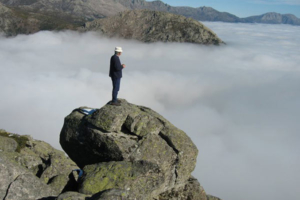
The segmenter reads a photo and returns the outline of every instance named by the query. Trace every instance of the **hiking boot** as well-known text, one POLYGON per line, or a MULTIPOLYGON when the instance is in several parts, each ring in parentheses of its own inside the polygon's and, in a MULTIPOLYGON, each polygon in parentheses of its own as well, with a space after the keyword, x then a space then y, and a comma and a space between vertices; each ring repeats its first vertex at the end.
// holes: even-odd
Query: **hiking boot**
POLYGON ((117 100, 117 103, 121 103, 121 101, 119 100, 117 100))
POLYGON ((117 106, 121 106, 121 104, 117 102, 111 102, 110 105, 117 106))

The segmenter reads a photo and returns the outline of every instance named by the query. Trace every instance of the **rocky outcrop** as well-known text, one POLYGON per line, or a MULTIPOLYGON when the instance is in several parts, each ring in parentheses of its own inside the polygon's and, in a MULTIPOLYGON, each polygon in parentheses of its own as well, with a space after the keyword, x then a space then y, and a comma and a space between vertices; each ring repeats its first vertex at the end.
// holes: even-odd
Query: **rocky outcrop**
POLYGON ((65 118, 65 122, 60 135, 60 142, 63 148, 70 158, 66 157, 64 152, 55 149, 50 145, 42 141, 35 140, 29 136, 10 133, 0 129, 0 199, 11 200, 55 200, 141 200, 220 200, 220 199, 206 194, 202 186, 191 174, 195 167, 198 150, 188 135, 150 108, 129 103, 125 100, 121 100, 121 106, 106 105, 99 109, 91 109, 88 115, 84 110, 92 108, 82 107, 74 110, 65 118))
POLYGON ((75 163, 65 156, 64 152, 55 149, 45 142, 36 140, 29 136, 25 136, 9 133, 0 129, 0 199, 24 200, 25 199, 31 200, 47 197, 54 197, 63 192, 68 191, 77 190, 77 183, 71 170, 79 168, 75 163))
POLYGON ((145 42, 184 42, 202 44, 213 44, 217 45, 223 42, 218 38, 214 32, 198 21, 182 16, 164 12, 143 10, 135 10, 133 11, 127 11, 112 17, 96 20, 86 23, 83 29, 85 31, 98 31, 109 37, 119 37, 127 39, 134 39, 145 42))
MULTIPOLYGON (((60 141, 61 145, 70 158, 80 166, 83 170, 83 175, 79 180, 79 194, 90 195, 92 199, 103 199, 107 200, 112 199, 141 199, 145 200, 172 199, 185 200, 183 199, 200 200, 207 200, 207 195, 196 179, 191 178, 191 173, 195 167, 198 151, 196 147, 189 137, 184 132, 173 125, 167 120, 151 109, 146 107, 136 105, 129 103, 125 100, 121 100, 121 106, 116 106, 106 105, 99 109, 94 109, 93 113, 89 115, 84 114, 83 110, 92 108, 82 107, 74 110, 71 114, 66 117, 60 136, 60 141)), ((70 193, 65 196, 75 195, 70 193)))

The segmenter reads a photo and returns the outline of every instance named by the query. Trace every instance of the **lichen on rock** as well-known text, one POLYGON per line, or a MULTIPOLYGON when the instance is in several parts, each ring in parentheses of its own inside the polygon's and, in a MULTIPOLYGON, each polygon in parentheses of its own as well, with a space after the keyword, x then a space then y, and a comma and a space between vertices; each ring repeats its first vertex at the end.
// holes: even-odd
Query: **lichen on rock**
POLYGON ((160 187, 164 182, 164 176, 161 172, 158 166, 152 163, 140 161, 138 162, 134 162, 122 161, 116 162, 105 162, 93 165, 86 166, 84 169, 84 174, 81 185, 78 191, 85 194, 94 194, 108 190, 113 189, 117 189, 128 190, 131 196, 140 199, 144 198, 145 199, 150 198, 154 193, 160 189, 160 187))

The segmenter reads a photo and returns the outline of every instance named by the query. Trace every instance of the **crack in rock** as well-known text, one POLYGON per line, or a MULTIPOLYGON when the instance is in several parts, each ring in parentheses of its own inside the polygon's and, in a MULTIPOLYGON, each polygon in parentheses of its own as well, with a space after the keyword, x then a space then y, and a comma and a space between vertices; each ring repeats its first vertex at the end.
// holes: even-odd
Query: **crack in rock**
POLYGON ((176 159, 174 163, 175 167, 175 185, 177 182, 178 175, 177 168, 179 161, 179 156, 178 156, 180 152, 178 151, 168 137, 164 135, 164 134, 160 132, 159 135, 174 151, 176 154, 176 159))
POLYGON ((9 184, 7 189, 6 192, 5 196, 4 196, 3 200, 6 200, 6 198, 9 192, 11 185, 23 174, 18 175, 10 184, 9 184))

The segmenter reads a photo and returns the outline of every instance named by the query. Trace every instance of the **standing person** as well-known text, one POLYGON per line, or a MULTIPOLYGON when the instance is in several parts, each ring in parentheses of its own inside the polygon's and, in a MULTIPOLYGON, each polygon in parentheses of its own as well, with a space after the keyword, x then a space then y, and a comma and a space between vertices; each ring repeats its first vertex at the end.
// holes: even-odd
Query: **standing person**
POLYGON ((115 50, 115 54, 111 57, 110 64, 110 69, 109 76, 111 77, 112 81, 113 88, 112 93, 112 100, 110 104, 111 105, 120 106, 120 102, 117 98, 119 89, 120 89, 120 84, 122 76, 122 69, 126 67, 125 64, 121 64, 119 57, 120 57, 123 51, 122 52, 122 47, 116 47, 115 50))

